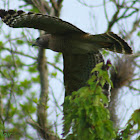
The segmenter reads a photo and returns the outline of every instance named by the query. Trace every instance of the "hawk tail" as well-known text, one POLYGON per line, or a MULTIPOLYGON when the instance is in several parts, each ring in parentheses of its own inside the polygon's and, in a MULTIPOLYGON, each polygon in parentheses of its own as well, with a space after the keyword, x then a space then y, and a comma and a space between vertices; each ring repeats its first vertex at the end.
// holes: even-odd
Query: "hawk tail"
POLYGON ((124 40, 116 34, 113 33, 113 32, 109 32, 107 33, 101 34, 106 40, 107 41, 103 41, 99 44, 103 45, 103 48, 107 50, 119 53, 128 54, 132 54, 132 50, 130 46, 124 41, 126 40, 124 40))

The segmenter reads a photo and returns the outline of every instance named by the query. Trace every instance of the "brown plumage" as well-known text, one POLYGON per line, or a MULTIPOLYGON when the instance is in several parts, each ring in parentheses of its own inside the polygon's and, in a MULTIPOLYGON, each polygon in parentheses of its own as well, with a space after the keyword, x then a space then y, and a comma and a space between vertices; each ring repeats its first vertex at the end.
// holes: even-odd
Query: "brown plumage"
MULTIPOLYGON (((24 11, 20 10, 16 12, 17 11, 11 10, 6 11, 2 9, 0 11, 0 18, 1 16, 3 22, 7 24, 9 26, 15 28, 32 28, 42 30, 43 30, 48 33, 42 36, 37 39, 35 45, 46 49, 50 49, 57 52, 62 52, 64 61, 64 81, 66 96, 72 94, 70 93, 76 90, 77 90, 83 86, 85 86, 87 81, 90 77, 91 75, 91 71, 95 66, 97 64, 104 61, 103 57, 99 51, 103 48, 107 50, 119 53, 130 54, 132 54, 132 50, 126 42, 117 35, 112 32, 104 33, 105 34, 92 35, 83 31, 75 26, 71 24, 56 17, 54 17, 47 15, 39 14, 35 14, 31 12, 25 13, 24 11)), ((109 87, 107 85, 104 90, 108 91, 109 87)))

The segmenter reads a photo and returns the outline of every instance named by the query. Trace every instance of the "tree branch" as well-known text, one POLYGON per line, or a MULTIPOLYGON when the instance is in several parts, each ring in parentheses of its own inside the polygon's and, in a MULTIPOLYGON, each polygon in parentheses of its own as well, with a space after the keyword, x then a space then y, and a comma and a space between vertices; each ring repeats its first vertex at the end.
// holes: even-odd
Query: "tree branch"
MULTIPOLYGON (((6 48, 2 46, 0 46, 0 49, 6 50, 13 53, 14 54, 18 54, 32 59, 37 60, 37 57, 34 57, 30 55, 28 55, 22 52, 16 51, 14 51, 8 48, 6 48)), ((60 68, 55 65, 55 64, 48 61, 47 60, 47 64, 51 65, 52 66, 56 69, 61 72, 63 72, 60 68)), ((21 65, 24 66, 31 66, 29 65, 21 65)), ((0 65, 0 67, 3 67, 3 65, 0 65)), ((9 66, 10 66, 10 65, 6 65, 9 66)), ((12 66, 13 65, 11 65, 11 66, 12 66)))
POLYGON ((41 92, 39 102, 37 108, 38 123, 41 128, 39 131, 43 138, 48 139, 49 137, 47 133, 48 133, 47 124, 47 119, 46 121, 47 116, 46 107, 47 109, 48 93, 48 71, 46 63, 45 50, 41 48, 39 48, 38 61, 38 67, 40 78, 41 88, 41 92))

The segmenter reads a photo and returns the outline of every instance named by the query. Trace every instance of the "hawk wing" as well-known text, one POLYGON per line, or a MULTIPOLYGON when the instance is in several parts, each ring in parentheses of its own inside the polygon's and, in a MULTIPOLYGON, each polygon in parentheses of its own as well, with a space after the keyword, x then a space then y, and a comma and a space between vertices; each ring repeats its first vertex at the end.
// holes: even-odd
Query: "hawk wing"
POLYGON ((94 61, 96 61, 94 57, 95 57, 95 55, 94 53, 80 54, 69 54, 71 55, 63 53, 64 67, 63 74, 64 72, 64 78, 65 92, 65 96, 72 95, 70 94, 74 91, 78 91, 77 90, 84 86, 86 86, 86 83, 89 78, 91 75, 91 71, 94 67, 96 62, 94 61))
MULTIPOLYGON (((31 12, 25 13, 24 11, 20 10, 16 12, 17 11, 11 10, 6 11, 2 9, 0 11, 0 17, 2 18, 3 22, 7 24, 9 26, 15 28, 23 28, 27 27, 28 28, 32 28, 36 29, 43 30, 50 34, 66 35, 71 39, 68 35, 72 33, 73 36, 77 37, 77 40, 80 36, 80 41, 78 42, 82 42, 84 39, 84 42, 87 42, 87 44, 93 44, 96 48, 94 49, 99 49, 104 48, 110 51, 115 51, 113 52, 128 54, 132 54, 132 51, 128 44, 125 41, 115 34, 111 32, 97 35, 91 35, 87 33, 86 33, 75 26, 71 24, 56 17, 51 16, 47 15, 39 14, 35 14, 31 12)), ((92 49, 91 45, 90 48, 92 49)))
MULTIPOLYGON (((85 54, 69 54, 63 53, 64 67, 64 78, 65 92, 65 96, 72 95, 70 94, 74 91, 76 91, 82 87, 87 85, 87 82, 91 76, 91 72, 95 65, 101 62, 105 63, 102 55, 98 50, 97 52, 93 52, 85 54)), ((107 91, 109 90, 109 85, 108 87, 106 86, 104 90, 107 91)), ((106 94, 107 96, 107 93, 106 94)))
POLYGON ((15 28, 23 28, 27 27, 28 28, 32 28, 36 29, 43 30, 50 34, 63 34, 72 33, 87 34, 75 26, 71 24, 56 17, 47 15, 39 14, 35 14, 31 12, 25 13, 25 12, 21 10, 17 11, 11 10, 6 11, 2 9, 0 9, 0 17, 1 17, 3 22, 7 24, 9 26, 15 28))

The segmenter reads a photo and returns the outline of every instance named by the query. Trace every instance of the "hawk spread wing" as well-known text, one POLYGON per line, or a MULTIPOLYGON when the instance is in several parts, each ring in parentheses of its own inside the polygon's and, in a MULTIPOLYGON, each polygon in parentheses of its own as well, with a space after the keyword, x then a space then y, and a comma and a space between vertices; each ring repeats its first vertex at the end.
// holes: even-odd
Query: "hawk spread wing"
MULTIPOLYGON (((17 11, 11 10, 6 11, 2 9, 0 11, 0 17, 2 18, 3 22, 7 24, 9 26, 15 28, 24 28, 22 27, 32 28, 36 29, 43 30, 52 35, 54 36, 50 38, 57 38, 61 36, 61 40, 66 41, 64 40, 68 40, 64 46, 65 46, 71 41, 75 42, 74 47, 76 48, 75 44, 76 45, 78 46, 78 44, 80 45, 82 49, 87 50, 88 50, 88 52, 96 50, 96 51, 99 49, 104 48, 108 50, 113 51, 120 53, 131 54, 132 52, 131 48, 128 45, 125 41, 115 34, 111 32, 103 34, 97 35, 91 35, 87 33, 86 33, 75 26, 71 24, 56 17, 54 17, 47 15, 39 14, 35 14, 31 12, 25 13, 24 11, 20 10, 16 12, 17 11), (83 45, 79 44, 82 42, 83 45)), ((59 46, 54 49, 54 51, 57 51, 58 50, 56 49, 61 47, 59 46)), ((62 50, 59 49, 59 51, 63 52, 64 49, 63 47, 62 50)), ((59 42, 56 43, 62 44, 59 38, 59 42)))
POLYGON ((47 15, 39 14, 35 14, 31 12, 25 13, 25 12, 21 10, 17 11, 11 10, 6 11, 2 9, 0 9, 0 18, 1 16, 3 22, 7 24, 9 26, 15 28, 26 28, 24 27, 38 29, 46 31, 48 34, 42 36, 36 40, 36 45, 37 45, 44 48, 49 49, 63 53, 64 63, 64 82, 66 89, 66 94, 69 95, 72 91, 77 90, 81 87, 85 85, 90 76, 90 73, 93 67, 98 63, 103 61, 102 55, 100 54, 99 50, 102 48, 119 53, 130 54, 133 52, 126 42, 117 35, 111 32, 102 34, 94 35, 92 35, 81 30, 75 26, 71 24, 56 17, 54 17, 47 15))
MULTIPOLYGON (((79 88, 83 87, 89 78, 90 78, 92 69, 94 68, 96 64, 103 62, 104 64, 104 60, 101 53, 98 51, 93 53, 93 52, 85 54, 74 54, 68 55, 70 54, 63 53, 64 63, 64 76, 65 92, 66 90, 65 96, 70 95, 73 91, 77 91, 79 88)), ((106 90, 108 90, 107 88, 106 90)))
POLYGON ((50 34, 59 34, 76 33, 80 33, 80 34, 84 33, 84 32, 75 26, 56 17, 47 15, 39 14, 35 14, 31 12, 25 13, 24 11, 20 10, 16 12, 17 11, 11 10, 6 11, 2 9, 0 11, 0 17, 1 17, 3 22, 7 24, 9 26, 15 28, 23 28, 27 27, 28 28, 32 28, 36 29, 43 30, 50 34))

